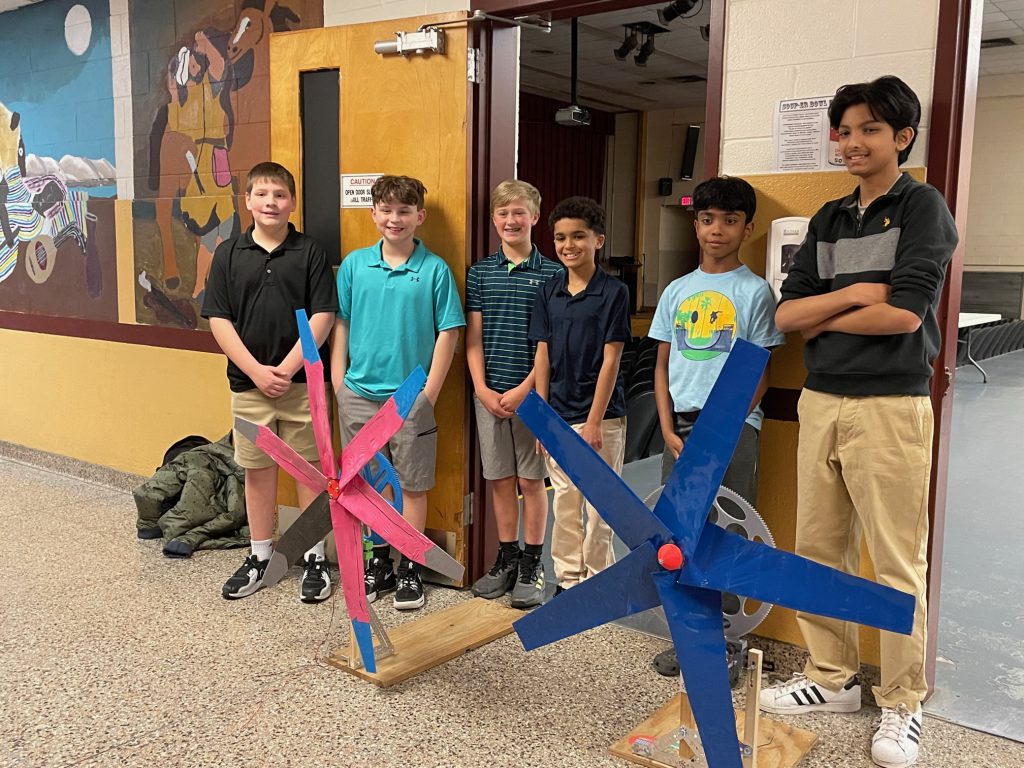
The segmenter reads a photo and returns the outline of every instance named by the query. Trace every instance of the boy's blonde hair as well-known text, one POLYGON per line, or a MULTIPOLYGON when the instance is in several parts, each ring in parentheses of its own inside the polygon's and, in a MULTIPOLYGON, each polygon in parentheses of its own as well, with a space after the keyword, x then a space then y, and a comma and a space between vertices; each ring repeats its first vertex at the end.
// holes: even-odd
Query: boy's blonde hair
POLYGON ((424 199, 427 190, 420 180, 406 176, 385 175, 378 178, 371 188, 371 198, 374 206, 384 203, 415 205, 418 211, 424 209, 424 199))
POLYGON ((538 214, 541 206, 541 196, 537 188, 525 181, 512 179, 504 181, 497 185, 491 195, 491 203, 490 210, 492 215, 497 208, 509 205, 513 201, 519 199, 525 200, 532 214, 538 214))

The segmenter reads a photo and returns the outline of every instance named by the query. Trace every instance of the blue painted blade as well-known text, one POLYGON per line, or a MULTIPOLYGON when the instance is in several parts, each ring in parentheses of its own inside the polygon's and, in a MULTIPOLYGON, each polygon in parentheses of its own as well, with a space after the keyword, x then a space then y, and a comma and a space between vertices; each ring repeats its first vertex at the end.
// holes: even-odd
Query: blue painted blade
POLYGON ((738 338, 700 414, 653 512, 672 532, 677 543, 687 557, 692 556, 714 499, 736 447, 754 395, 769 357, 769 351, 738 338))
POLYGON ((352 625, 362 661, 367 672, 374 675, 376 671, 375 656, 373 644, 371 627, 369 623, 358 620, 352 620, 352 625))
POLYGON ((660 569, 657 559, 657 552, 652 542, 645 542, 614 565, 562 593, 558 597, 514 622, 513 626, 526 650, 531 650, 623 617, 655 607, 661 602, 650 577, 651 572, 660 569))
POLYGON ((678 584, 674 572, 662 571, 653 575, 656 587, 661 596, 684 682, 709 768, 742 768, 742 764, 729 678, 720 593, 678 584))
POLYGON ((751 541, 713 525, 708 525, 699 543, 696 557, 684 567, 679 578, 681 582, 740 595, 793 609, 906 634, 911 634, 916 600, 913 596, 869 580, 847 574, 794 554, 751 541))
POLYGON ((397 411, 403 420, 407 418, 418 395, 425 385, 427 377, 422 367, 418 365, 392 396, 397 411))
POLYGON ((594 505, 611 528, 630 549, 635 549, 644 542, 653 539, 660 545, 671 538, 671 533, 629 488, 620 477, 535 391, 531 391, 516 412, 585 497, 594 505))
POLYGON ((308 320, 306 313, 304 309, 296 309, 296 316, 299 332, 300 341, 304 360, 313 363, 320 361, 319 351, 308 320))

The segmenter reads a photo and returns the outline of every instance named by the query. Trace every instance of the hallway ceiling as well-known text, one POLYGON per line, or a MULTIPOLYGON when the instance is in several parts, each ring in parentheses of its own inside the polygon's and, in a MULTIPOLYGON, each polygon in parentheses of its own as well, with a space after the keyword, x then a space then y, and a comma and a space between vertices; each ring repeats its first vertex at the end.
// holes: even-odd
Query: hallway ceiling
POLYGON ((982 40, 1008 39, 1015 44, 999 47, 983 48, 981 52, 979 70, 981 76, 987 75, 1024 73, 1024 0, 986 0, 984 11, 982 30, 982 40))

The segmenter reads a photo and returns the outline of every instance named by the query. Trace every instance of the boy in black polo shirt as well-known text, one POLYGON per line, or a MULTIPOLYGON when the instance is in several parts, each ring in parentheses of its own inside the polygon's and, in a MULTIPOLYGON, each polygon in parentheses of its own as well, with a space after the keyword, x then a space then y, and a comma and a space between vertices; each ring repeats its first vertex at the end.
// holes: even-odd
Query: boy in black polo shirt
POLYGON ((492 220, 501 242, 498 252, 472 265, 466 278, 467 360, 474 386, 474 403, 483 475, 488 482, 499 542, 499 551, 493 567, 473 584, 472 593, 491 600, 512 591, 510 603, 515 608, 531 608, 544 602, 544 572, 541 560, 547 517, 547 499, 543 481, 546 473, 543 457, 536 452, 534 436, 514 412, 534 385, 532 345, 528 339, 530 313, 541 284, 563 271, 558 264, 543 257, 530 238, 539 215, 541 196, 536 188, 522 180, 507 180, 496 186, 491 197, 492 220), (523 551, 519 547, 519 492, 523 500, 523 551))
MULTIPOLYGON (((559 203, 549 217, 557 255, 568 271, 548 281, 536 295, 528 337, 537 343, 535 362, 535 389, 618 473, 622 469, 626 426, 624 384, 618 367, 623 346, 631 337, 628 290, 624 284, 610 277, 596 264, 596 254, 605 241, 605 211, 594 199, 573 196, 559 203)), ((554 491, 551 551, 559 593, 613 564, 612 530, 549 455, 546 463, 554 491)))
MULTIPOLYGON (((247 178, 246 205, 255 222, 245 233, 224 242, 216 249, 207 284, 202 315, 209 318, 212 334, 228 358, 227 372, 232 396, 232 414, 269 427, 311 464, 319 467, 317 447, 313 436, 295 309, 305 308, 317 343, 323 344, 333 324, 338 302, 334 280, 323 249, 312 239, 298 232, 287 220, 295 207, 295 183, 292 174, 281 165, 267 161, 253 167, 247 178)), ((251 535, 251 553, 223 586, 222 595, 229 600, 248 596, 262 587, 265 570, 272 554, 278 470, 273 460, 236 431, 234 435, 235 461, 245 469, 245 499, 251 535)), ((299 594, 303 602, 321 602, 331 594, 331 582, 322 541, 307 553, 299 594)), ((314 500, 316 493, 297 482, 298 502, 303 510, 314 500)), ((320 350, 321 359, 329 359, 326 344, 320 350)))

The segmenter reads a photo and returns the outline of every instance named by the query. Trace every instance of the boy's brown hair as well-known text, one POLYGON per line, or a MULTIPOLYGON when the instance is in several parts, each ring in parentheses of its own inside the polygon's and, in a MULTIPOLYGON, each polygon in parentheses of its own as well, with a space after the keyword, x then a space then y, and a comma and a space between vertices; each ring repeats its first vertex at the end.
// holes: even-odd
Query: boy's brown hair
POLYGON ((254 182, 261 179, 277 182, 287 187, 292 197, 296 197, 296 186, 294 177, 290 171, 280 164, 270 161, 259 163, 252 167, 247 176, 246 189, 246 195, 251 194, 254 182))
POLYGON ((497 185, 491 195, 490 211, 492 215, 497 208, 509 205, 514 201, 520 199, 525 200, 530 211, 534 215, 539 213, 541 205, 541 196, 537 188, 525 181, 512 179, 504 181, 497 185))
POLYGON ((374 206, 384 203, 395 203, 413 205, 419 210, 424 209, 424 199, 427 191, 424 185, 417 179, 406 176, 385 175, 379 178, 371 187, 371 198, 374 206))

